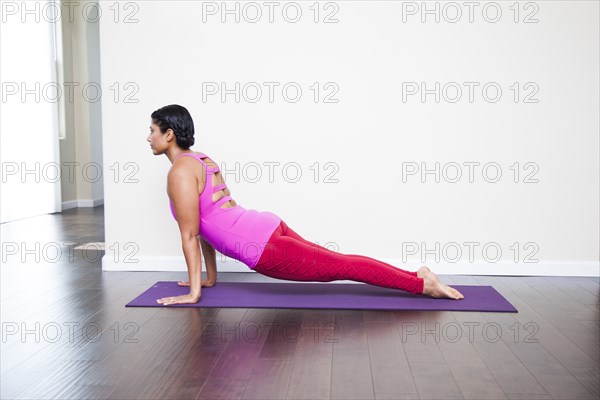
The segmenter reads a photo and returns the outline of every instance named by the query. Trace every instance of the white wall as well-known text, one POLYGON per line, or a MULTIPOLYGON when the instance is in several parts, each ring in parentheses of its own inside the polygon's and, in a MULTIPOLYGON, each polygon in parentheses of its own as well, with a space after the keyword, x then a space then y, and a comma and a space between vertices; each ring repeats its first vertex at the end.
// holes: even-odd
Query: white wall
MULTIPOLYGON (((247 167, 246 174, 229 172, 225 175, 234 199, 244 207, 275 212, 303 237, 346 253, 368 255, 414 271, 424 263, 441 273, 517 275, 598 275, 599 244, 599 63, 598 2, 534 2, 534 8, 520 8, 516 24, 511 2, 498 2, 503 16, 495 23, 484 21, 480 2, 470 23, 466 6, 461 20, 455 23, 402 13, 422 3, 344 1, 320 5, 319 23, 314 23, 313 2, 297 2, 288 7, 288 18, 295 18, 294 4, 301 6, 302 16, 298 23, 285 22, 281 12, 286 2, 279 3, 269 24, 267 7, 261 2, 262 20, 250 23, 257 9, 251 9, 237 24, 231 14, 223 24, 220 16, 202 12, 221 7, 221 2, 137 2, 135 8, 121 8, 119 23, 108 9, 100 24, 102 88, 119 87, 120 98, 102 97, 104 177, 120 172, 119 178, 105 180, 106 270, 186 270, 177 225, 169 211, 165 180, 170 164, 165 156, 154 157, 146 141, 151 112, 172 102, 186 106, 196 121, 196 151, 203 151, 219 162, 223 171, 247 167), (455 103, 452 85, 438 103, 431 94, 422 102, 417 95, 403 100, 403 82, 425 83, 428 90, 454 82, 463 89, 463 97, 455 103), (237 103, 232 95, 203 97, 208 82, 226 83, 228 89, 254 82, 264 89, 262 98, 255 103, 252 87, 237 103), (433 168, 436 162, 448 175, 437 184, 430 174, 424 183, 418 176, 401 177, 410 162, 433 168), (336 102, 314 101, 311 87, 317 81, 323 96, 332 92, 326 82, 337 84, 336 102), (285 101, 280 88, 293 81, 304 91, 298 102, 285 101), (482 177, 482 164, 498 165, 502 174, 500 181, 491 184, 482 177), (501 88, 502 94, 498 102, 483 99, 481 88, 489 82, 501 88), (295 184, 293 168, 284 179, 281 165, 297 162, 303 175, 295 184), (463 179, 451 184, 454 171, 442 166, 462 165, 463 179), (252 162, 262 166, 262 179, 253 183, 252 162), (468 162, 479 162, 473 182, 468 180, 468 162), (279 82, 271 103, 265 82, 279 82), (472 103, 465 82, 478 82, 472 103), (267 162, 280 162, 271 182, 267 162), (338 23, 322 23, 324 17, 333 13, 338 23), (474 257, 469 260, 469 242, 474 242, 474 257), (125 174, 131 171, 136 182, 126 182, 125 174), (319 163, 320 177, 314 178, 314 163, 319 163), (517 183, 513 182, 515 163, 519 163, 517 183), (523 23, 527 16, 539 19, 538 23, 523 23), (530 173, 537 183, 523 182, 530 173), (138 22, 123 23, 126 14, 138 22), (455 263, 456 246, 463 252, 455 263), (409 256, 411 243, 416 243, 417 249, 409 256), (130 161, 136 170, 123 168, 130 161), (499 247, 502 257, 493 262, 499 247), (482 247, 489 248, 486 261, 482 247), (328 175, 338 182, 325 182, 328 175)), ((248 271, 244 264, 223 258, 222 271, 248 271)), ((495 16, 494 8, 487 8, 489 19, 495 16)), ((448 8, 447 20, 455 14, 448 8)), ((493 169, 485 177, 495 178, 493 169)))

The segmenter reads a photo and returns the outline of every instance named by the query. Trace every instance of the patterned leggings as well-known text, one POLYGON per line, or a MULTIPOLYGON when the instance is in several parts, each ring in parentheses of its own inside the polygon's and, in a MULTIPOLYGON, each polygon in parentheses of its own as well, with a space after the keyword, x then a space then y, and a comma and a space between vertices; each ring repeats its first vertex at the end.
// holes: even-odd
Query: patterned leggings
POLYGON ((320 281, 325 282, 337 280, 349 280, 367 283, 372 285, 403 290, 415 294, 423 294, 424 279, 417 277, 417 273, 404 270, 378 260, 364 256, 338 253, 330 250, 304 239, 294 231, 282 220, 280 224, 271 236, 254 270, 264 275, 278 279, 297 281, 320 281))

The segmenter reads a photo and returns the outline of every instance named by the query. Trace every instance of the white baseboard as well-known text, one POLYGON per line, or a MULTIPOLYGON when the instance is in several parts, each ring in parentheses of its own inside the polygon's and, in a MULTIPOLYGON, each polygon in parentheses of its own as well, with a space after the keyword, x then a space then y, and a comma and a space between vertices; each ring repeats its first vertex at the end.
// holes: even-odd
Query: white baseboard
MULTIPOLYGON (((110 255, 104 255, 102 259, 102 271, 154 271, 177 272, 186 272, 187 268, 183 257, 135 257, 131 260, 123 260, 117 263, 110 255)), ((220 261, 217 257, 217 268, 219 272, 255 272, 243 263, 229 258, 225 261, 220 261)), ((207 271, 203 263, 203 272, 207 271)))
MULTIPOLYGON (((387 263, 411 271, 416 271, 421 265, 426 265, 437 274, 450 275, 476 275, 499 276, 569 276, 600 277, 600 263, 595 261, 541 261, 537 263, 517 263, 501 261, 493 264, 484 262, 444 263, 422 263, 417 261, 404 263, 392 260, 381 260, 387 263)), ((102 271, 151 271, 186 272, 187 268, 183 257, 137 257, 133 260, 122 260, 116 263, 110 255, 105 255, 102 259, 102 271)), ((217 256, 218 272, 243 272, 256 273, 247 266, 241 262, 229 258, 222 262, 217 256)), ((202 271, 206 271, 205 264, 202 271)))
POLYGON ((100 199, 89 199, 77 200, 65 201, 61 203, 62 209, 62 211, 73 208, 82 207, 95 207, 104 204, 104 199, 102 198, 100 199))

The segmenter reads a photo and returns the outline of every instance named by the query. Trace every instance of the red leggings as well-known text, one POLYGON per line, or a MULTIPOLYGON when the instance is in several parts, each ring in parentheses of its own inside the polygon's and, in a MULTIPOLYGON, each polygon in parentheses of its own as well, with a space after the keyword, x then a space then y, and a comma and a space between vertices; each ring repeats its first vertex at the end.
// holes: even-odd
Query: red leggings
POLYGON ((280 224, 271 236, 254 270, 264 275, 279 279, 298 281, 320 281, 349 280, 367 283, 373 285, 401 290, 416 294, 423 294, 424 279, 417 277, 417 273, 403 270, 378 260, 364 256, 338 253, 330 250, 304 239, 294 231, 282 220, 280 224))

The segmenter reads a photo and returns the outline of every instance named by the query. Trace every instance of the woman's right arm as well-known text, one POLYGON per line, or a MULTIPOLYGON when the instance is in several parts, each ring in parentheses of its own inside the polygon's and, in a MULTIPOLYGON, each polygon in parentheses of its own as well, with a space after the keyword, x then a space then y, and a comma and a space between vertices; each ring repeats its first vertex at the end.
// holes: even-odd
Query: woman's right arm
POLYGON ((205 261, 206 265, 207 273, 207 284, 208 286, 216 284, 217 276, 216 251, 212 246, 201 237, 200 238, 201 246, 205 261))

